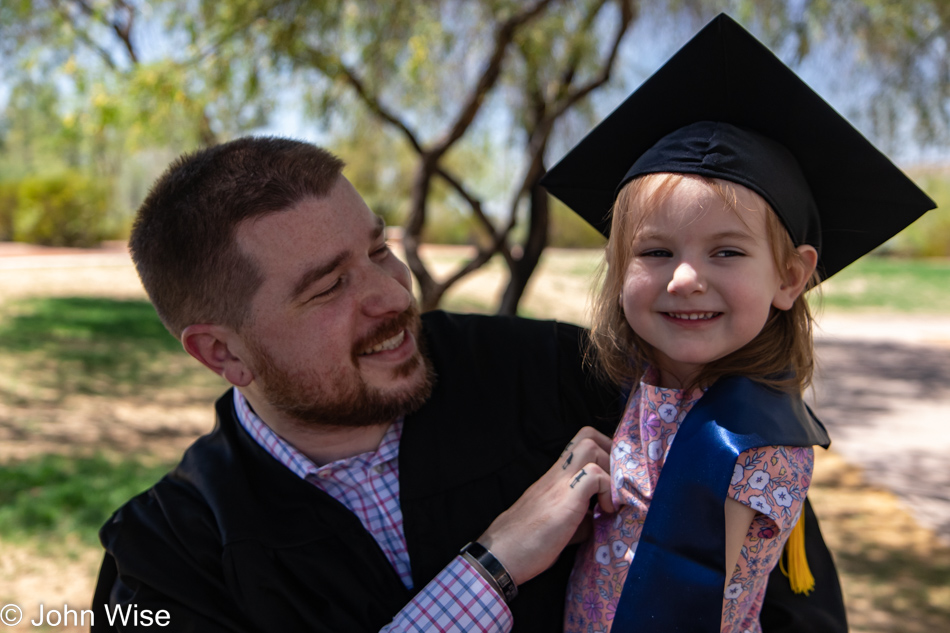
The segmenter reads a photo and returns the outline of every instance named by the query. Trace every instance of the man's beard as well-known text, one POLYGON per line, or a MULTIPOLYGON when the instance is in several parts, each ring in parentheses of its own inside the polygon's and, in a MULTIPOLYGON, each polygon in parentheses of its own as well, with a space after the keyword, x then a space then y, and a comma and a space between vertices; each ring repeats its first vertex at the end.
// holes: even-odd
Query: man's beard
POLYGON ((435 376, 421 333, 421 322, 417 308, 414 303, 409 309, 389 322, 381 325, 353 346, 350 367, 341 367, 329 381, 323 381, 305 372, 291 372, 278 365, 268 351, 251 344, 256 361, 256 376, 264 396, 269 404, 305 426, 365 427, 384 423, 419 409, 431 394, 435 376), (401 365, 394 368, 392 374, 394 380, 407 377, 419 372, 420 365, 425 365, 418 381, 398 391, 389 392, 367 384, 358 370, 358 353, 394 336, 405 329, 412 333, 417 344, 417 352, 401 365))

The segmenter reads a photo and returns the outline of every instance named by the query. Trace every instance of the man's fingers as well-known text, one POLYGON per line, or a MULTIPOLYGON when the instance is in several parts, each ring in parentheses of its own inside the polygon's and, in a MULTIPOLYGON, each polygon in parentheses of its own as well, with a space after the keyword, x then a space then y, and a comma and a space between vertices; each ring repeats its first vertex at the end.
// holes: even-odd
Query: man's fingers
POLYGON ((606 472, 609 472, 610 468, 610 461, 609 452, 602 450, 598 450, 594 455, 592 461, 597 464, 600 468, 606 472))
POLYGON ((587 439, 593 440, 602 450, 609 452, 611 448, 611 438, 591 426, 586 426, 581 428, 572 440, 568 445, 569 447, 578 443, 582 440, 587 439))
POLYGON ((610 491, 610 478, 606 469, 591 461, 582 468, 569 480, 568 485, 574 493, 580 496, 585 507, 591 498, 596 495, 600 506, 603 510, 610 513, 614 512, 610 491))
POLYGON ((486 547, 505 565, 515 582, 520 584, 532 578, 551 565, 558 555, 575 534, 585 517, 589 518, 590 501, 596 495, 602 508, 612 508, 610 497, 609 458, 598 442, 587 436, 574 443, 540 481, 532 485, 512 506, 498 517, 478 540, 486 547))
POLYGON ((611 482, 607 470, 592 461, 583 467, 570 482, 570 488, 578 492, 587 503, 596 495, 599 506, 605 513, 614 513, 615 509, 611 494, 611 482))
MULTIPOLYGON (((602 450, 609 454, 612 446, 612 439, 608 436, 592 428, 593 434, 589 437, 595 441, 602 450)), ((586 427, 589 428, 593 427, 586 427)))
POLYGON ((574 476, 583 464, 592 462, 597 464, 605 470, 609 470, 609 453, 602 446, 599 438, 589 437, 576 438, 564 451, 558 461, 558 466, 552 469, 555 473, 559 470, 570 476, 574 476))

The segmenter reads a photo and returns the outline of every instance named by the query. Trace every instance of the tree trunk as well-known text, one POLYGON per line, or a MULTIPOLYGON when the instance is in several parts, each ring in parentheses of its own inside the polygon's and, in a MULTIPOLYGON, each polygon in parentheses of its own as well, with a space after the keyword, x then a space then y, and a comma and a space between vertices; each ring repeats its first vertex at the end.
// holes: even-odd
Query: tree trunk
POLYGON ((419 284, 420 296, 420 308, 423 312, 437 308, 444 291, 432 276, 419 254, 422 234, 426 221, 428 197, 435 160, 430 153, 423 152, 420 156, 419 163, 412 188, 409 214, 405 228, 403 240, 408 266, 419 284))
POLYGON ((509 315, 515 315, 520 301, 526 289, 527 284, 536 267, 547 244, 549 220, 549 200, 547 192, 535 181, 530 193, 530 202, 529 231, 523 247, 523 253, 511 268, 509 282, 504 293, 498 310, 498 314, 509 315))

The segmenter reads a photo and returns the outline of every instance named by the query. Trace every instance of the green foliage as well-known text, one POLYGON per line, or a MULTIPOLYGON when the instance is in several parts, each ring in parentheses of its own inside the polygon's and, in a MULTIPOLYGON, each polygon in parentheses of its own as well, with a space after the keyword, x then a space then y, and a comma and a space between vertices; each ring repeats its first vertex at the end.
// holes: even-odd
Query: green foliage
POLYGON ((603 246, 606 240, 600 233, 579 216, 561 203, 551 198, 551 213, 548 238, 549 246, 567 248, 599 248, 603 246))
MULTIPOLYGON (((449 244, 478 244, 489 238, 482 227, 469 215, 441 207, 436 207, 429 215, 423 234, 423 241, 428 243, 449 244)), ((551 212, 548 237, 548 245, 553 247, 568 248, 602 248, 606 239, 578 215, 562 204, 552 199, 551 212)))
POLYGON ((14 219, 18 201, 18 184, 11 182, 0 182, 0 241, 12 241, 14 232, 14 219))
POLYGON ((145 490, 170 469, 170 464, 149 465, 133 459, 115 460, 102 455, 86 456, 47 455, 0 465, 0 532, 5 539, 16 540, 27 538, 64 538, 68 535, 78 536, 81 542, 91 545, 97 543, 97 532, 114 510, 131 497, 145 490))
POLYGON ((422 241, 427 243, 446 244, 477 244, 488 238, 471 216, 458 213, 451 210, 436 210, 430 213, 422 234, 422 241))
POLYGON ((411 193, 411 182, 413 167, 413 158, 403 142, 377 122, 370 120, 349 135, 334 140, 329 147, 347 163, 343 174, 353 185, 370 208, 391 226, 401 225, 405 220, 407 202, 411 193))
POLYGON ((866 256, 822 284, 820 298, 814 297, 823 308, 853 310, 891 310, 903 312, 950 314, 950 259, 921 260, 892 257, 866 256))
POLYGON ((929 212, 916 222, 906 229, 887 245, 887 250, 904 256, 917 257, 950 257, 950 173, 938 173, 924 174, 916 180, 936 202, 937 208, 929 212))
POLYGON ((90 178, 73 171, 66 171, 55 175, 27 177, 18 183, 12 221, 13 240, 55 246, 92 246, 104 240, 119 237, 121 230, 110 217, 110 199, 108 187, 90 178))

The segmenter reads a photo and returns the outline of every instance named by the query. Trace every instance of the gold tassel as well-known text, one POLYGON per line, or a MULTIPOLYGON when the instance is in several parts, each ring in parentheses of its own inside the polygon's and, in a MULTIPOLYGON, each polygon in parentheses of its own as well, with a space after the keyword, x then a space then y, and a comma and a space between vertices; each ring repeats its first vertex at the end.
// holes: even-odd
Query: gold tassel
POLYGON ((815 580, 808 565, 805 550, 804 525, 804 517, 801 516, 789 536, 784 549, 785 556, 780 558, 779 565, 782 572, 789 580, 793 592, 807 595, 814 590, 815 580), (785 567, 784 560, 787 555, 788 562, 788 571, 785 567))

